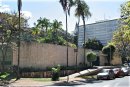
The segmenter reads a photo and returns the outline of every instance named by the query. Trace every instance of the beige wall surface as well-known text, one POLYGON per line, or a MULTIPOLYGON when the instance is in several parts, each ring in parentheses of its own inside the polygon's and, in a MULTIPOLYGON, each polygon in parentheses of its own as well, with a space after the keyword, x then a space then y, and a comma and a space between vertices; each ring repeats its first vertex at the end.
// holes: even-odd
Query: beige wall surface
MULTIPOLYGON (((52 67, 58 64, 65 66, 67 65, 67 64, 66 60, 67 62, 66 50, 67 50, 66 46, 55 45, 51 44, 47 44, 43 43, 45 44, 35 43, 27 43, 23 42, 21 43, 20 52, 20 67, 29 67, 45 69, 47 67, 52 67)), ((74 52, 74 48, 69 47, 68 56, 69 54, 68 59, 69 61, 68 62, 69 66, 73 66, 76 65, 76 53, 74 52)), ((78 66, 80 63, 84 63, 84 49, 80 48, 79 48, 78 53, 77 62, 78 66)), ((99 55, 100 59, 100 65, 104 65, 105 62, 106 64, 106 59, 104 55, 100 52, 98 52, 94 51, 99 55)), ((17 49, 16 49, 14 50, 13 51, 13 65, 17 65, 18 58, 17 53, 17 49)), ((119 59, 117 55, 116 54, 116 58, 115 56, 112 62, 114 64, 119 64, 120 62, 120 57, 119 59)), ((86 50, 86 53, 90 51, 92 50, 86 50)), ((87 64, 90 64, 86 61, 88 60, 85 60, 87 64)))
MULTIPOLYGON (((20 67, 28 67, 41 68, 52 67, 58 64, 63 65, 63 66, 67 65, 66 60, 67 62, 66 51, 67 50, 66 46, 62 46, 49 44, 31 43, 25 43, 25 42, 21 44, 20 51, 20 67)), ((70 56, 68 56, 69 62, 68 60, 69 66, 73 66, 76 65, 76 54, 74 51, 74 48, 69 47, 68 55, 70 56)), ((84 58, 83 55, 83 49, 79 49, 78 54, 78 62, 77 64, 82 63, 83 63, 84 58)), ((17 65, 17 50, 14 50, 13 55, 13 65, 17 65)))

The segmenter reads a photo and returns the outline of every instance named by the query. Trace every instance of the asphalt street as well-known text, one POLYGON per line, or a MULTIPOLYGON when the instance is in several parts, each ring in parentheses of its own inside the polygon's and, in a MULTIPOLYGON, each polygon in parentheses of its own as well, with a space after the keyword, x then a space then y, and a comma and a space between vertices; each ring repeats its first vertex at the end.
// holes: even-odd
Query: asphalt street
POLYGON ((87 80, 89 79, 79 80, 67 83, 63 82, 64 83, 57 83, 52 85, 51 87, 53 86, 54 87, 60 86, 61 87, 67 87, 65 86, 70 87, 130 87, 130 76, 124 76, 126 77, 118 78, 117 78, 113 80, 97 80, 95 79, 96 80, 92 79, 87 80))
POLYGON ((84 85, 75 86, 78 87, 130 87, 130 76, 126 76, 122 78, 117 78, 114 80, 101 80, 93 81, 89 82, 84 85))

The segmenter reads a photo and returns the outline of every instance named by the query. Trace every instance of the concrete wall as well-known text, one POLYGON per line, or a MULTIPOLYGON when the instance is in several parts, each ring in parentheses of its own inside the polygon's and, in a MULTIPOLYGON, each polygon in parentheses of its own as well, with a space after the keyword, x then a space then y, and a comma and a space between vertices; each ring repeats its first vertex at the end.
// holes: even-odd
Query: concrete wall
MULTIPOLYGON (((61 46, 57 45, 47 44, 31 43, 23 43, 21 44, 20 53, 21 51, 20 56, 20 67, 28 67, 41 68, 45 68, 49 66, 50 66, 54 67, 53 66, 58 64, 66 66, 64 65, 68 64, 65 62, 67 61, 66 52, 67 49, 66 46, 61 46)), ((69 52, 68 56, 69 60, 69 66, 73 66, 76 65, 76 54, 74 52, 74 48, 69 47, 69 52)), ((83 49, 79 49, 78 54, 78 64, 83 62, 84 60, 83 53, 83 49)), ((13 65, 17 65, 17 50, 15 49, 13 53, 13 65)))
POLYGON ((115 52, 113 56, 113 60, 110 62, 114 65, 118 65, 123 63, 122 62, 121 57, 120 57, 118 52, 115 52))
MULTIPOLYGON (((58 64, 65 66, 67 65, 66 60, 67 62, 66 51, 67 50, 66 46, 62 46, 50 44, 31 43, 25 43, 25 42, 21 44, 20 53, 20 67, 29 67, 45 69, 47 67, 52 67, 58 64)), ((69 62, 68 60, 69 66, 73 66, 76 65, 76 53, 74 52, 74 48, 69 47, 69 52, 68 56, 69 62)), ((78 52, 77 62, 78 66, 80 63, 84 63, 84 51, 81 47, 78 52)), ((99 55, 100 59, 100 65, 104 65, 104 62, 105 64, 107 60, 106 59, 104 55, 100 52, 95 52, 99 55)), ((17 49, 15 48, 13 51, 13 65, 17 65, 18 58, 16 57, 18 57, 17 53, 17 49)), ((120 58, 116 57, 115 56, 112 62, 113 64, 117 64, 120 63, 120 58)), ((90 51, 92 50, 86 50, 86 53, 90 51)), ((90 64, 86 61, 88 60, 85 60, 87 64, 90 64)))

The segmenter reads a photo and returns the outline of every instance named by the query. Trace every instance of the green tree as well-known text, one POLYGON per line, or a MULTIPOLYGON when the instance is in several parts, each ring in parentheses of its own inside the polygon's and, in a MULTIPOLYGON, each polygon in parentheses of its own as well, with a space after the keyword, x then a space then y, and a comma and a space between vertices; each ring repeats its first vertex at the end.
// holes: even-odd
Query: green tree
MULTIPOLYGON (((68 36, 67 38, 68 34, 68 22, 67 18, 68 20, 68 15, 70 15, 70 9, 74 4, 73 0, 61 0, 59 1, 61 5, 62 6, 65 13, 66 19, 66 33, 67 47, 67 68, 68 66, 68 36)), ((67 78, 67 83, 69 79, 70 78, 67 78)))
POLYGON ((73 31, 74 37, 74 45, 75 43, 78 49, 78 41, 79 31, 79 27, 78 23, 76 23, 74 33, 73 31))
POLYGON ((125 2, 125 3, 121 5, 121 16, 120 23, 121 23, 119 27, 114 33, 112 42, 114 43, 117 49, 117 50, 119 53, 122 59, 122 63, 125 63, 123 62, 127 61, 127 57, 129 56, 130 49, 129 51, 130 45, 130 1, 129 1, 125 2))
POLYGON ((110 44, 106 46, 105 45, 102 49, 102 52, 107 55, 107 56, 108 65, 112 64, 110 63, 113 58, 113 55, 115 51, 115 46, 111 44, 110 44))
POLYGON ((45 18, 41 18, 41 17, 37 20, 38 24, 37 22, 37 27, 40 27, 41 29, 46 31, 46 33, 47 33, 49 26, 50 28, 50 23, 49 19, 45 18))
POLYGON ((91 68, 93 66, 92 63, 93 62, 97 60, 97 56, 96 53, 92 52, 88 52, 86 55, 87 60, 90 64, 91 68))
POLYGON ((121 26, 117 31, 114 32, 112 43, 113 42, 115 44, 116 48, 120 55, 122 59, 122 63, 125 63, 123 62, 127 61, 127 57, 130 51, 129 52, 130 44, 130 27, 126 25, 121 26))
POLYGON ((95 50, 102 50, 103 46, 101 42, 98 40, 97 41, 94 37, 94 39, 88 39, 85 45, 85 48, 95 50))
MULTIPOLYGON (((17 44, 18 47, 19 32, 18 25, 19 22, 18 21, 17 13, 13 12, 15 13, 8 14, 10 13, 0 13, 0 41, 2 49, 3 63, 2 68, 3 66, 3 72, 4 70, 4 63, 7 53, 8 48, 13 45, 15 44, 13 43, 17 44)), ((24 18, 21 17, 21 23, 20 23, 23 29, 25 21, 24 18)))
MULTIPOLYGON (((91 17, 91 14, 89 10, 89 7, 84 0, 75 0, 76 9, 75 12, 75 16, 78 17, 78 25, 80 21, 80 17, 81 17, 83 21, 84 33, 84 45, 85 43, 86 37, 85 28, 86 30, 85 25, 85 18, 87 18, 91 17)), ((84 48, 84 62, 85 60, 85 46, 83 46, 84 48)), ((85 65, 85 62, 84 63, 85 65)))
POLYGON ((52 24, 53 36, 54 40, 52 41, 55 43, 58 43, 58 30, 59 32, 62 28, 62 22, 59 22, 55 19, 52 24), (55 42, 55 41, 56 41, 57 42, 55 42))
POLYGON ((129 17, 130 15, 130 1, 129 1, 125 2, 125 3, 121 5, 121 17, 124 18, 129 17))

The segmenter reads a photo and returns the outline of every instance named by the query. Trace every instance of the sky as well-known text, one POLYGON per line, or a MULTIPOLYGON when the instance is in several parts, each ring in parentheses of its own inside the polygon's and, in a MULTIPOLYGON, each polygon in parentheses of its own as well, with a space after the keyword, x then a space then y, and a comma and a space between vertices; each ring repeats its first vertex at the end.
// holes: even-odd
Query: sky
MULTIPOLYGON (((45 17, 49 19, 50 19, 51 22, 56 19, 59 21, 61 21, 63 24, 63 28, 65 31, 65 25, 66 27, 65 20, 65 15, 61 5, 60 6, 59 0, 22 0, 22 12, 25 18, 29 19, 28 22, 31 28, 32 27, 34 26, 34 22, 36 22, 40 17, 44 18, 45 17)), ((90 9, 90 11, 92 15, 89 19, 86 19, 86 24, 88 24, 93 23, 97 21, 104 20, 109 19, 107 20, 115 19, 120 17, 120 5, 129 0, 84 0, 88 5, 90 9)), ((13 12, 13 11, 17 12, 17 0, 0 0, 0 12, 13 12)), ((77 19, 74 15, 75 11, 75 7, 73 7, 70 12, 71 12, 69 17, 68 18, 68 30, 71 34, 73 30, 74 32, 76 21, 77 23, 77 19)), ((80 25, 82 25, 82 21, 81 19, 80 25)))

